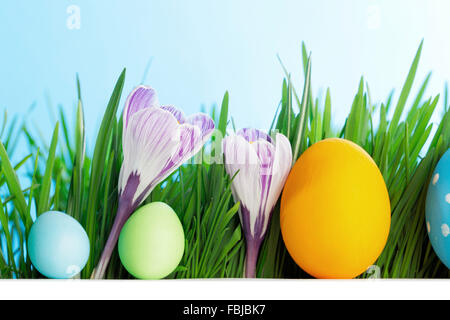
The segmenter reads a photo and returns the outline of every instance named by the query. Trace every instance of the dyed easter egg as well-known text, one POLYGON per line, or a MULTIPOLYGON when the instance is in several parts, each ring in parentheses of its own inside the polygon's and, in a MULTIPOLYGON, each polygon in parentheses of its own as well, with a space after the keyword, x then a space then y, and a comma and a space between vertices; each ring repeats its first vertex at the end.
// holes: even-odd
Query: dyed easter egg
POLYGON ((374 263, 381 253, 386 243, 390 227, 390 203, 387 188, 378 167, 366 151, 352 142, 342 139, 333 138, 321 141, 313 145, 304 152, 293 167, 288 178, 282 195, 280 217, 280 222, 283 239, 290 255, 303 270, 317 278, 353 278, 364 272, 374 263))
POLYGON ((431 243, 434 250, 439 258, 450 269, 450 150, 448 150, 439 161, 433 173, 427 194, 426 203, 426 226, 431 243))
POLYGON ((31 227, 27 243, 27 247, 29 256, 33 265, 40 273, 49 278, 62 279, 67 279, 73 277, 83 269, 87 262, 90 248, 89 239, 85 231, 78 221, 65 213, 54 211, 49 211, 39 216, 31 227))
POLYGON ((175 270, 183 256, 185 239, 182 225, 177 215, 171 207, 164 203, 160 202, 153 202, 142 207, 135 212, 126 222, 120 234, 118 247, 120 259, 127 271, 135 277, 141 279, 160 279, 165 277, 175 270))

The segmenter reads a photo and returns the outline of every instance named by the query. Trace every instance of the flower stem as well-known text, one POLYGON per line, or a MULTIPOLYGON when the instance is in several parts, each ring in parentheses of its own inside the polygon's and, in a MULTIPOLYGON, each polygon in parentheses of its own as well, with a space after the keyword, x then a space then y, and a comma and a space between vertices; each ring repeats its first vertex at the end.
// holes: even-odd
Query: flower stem
POLYGON ((260 246, 261 245, 261 241, 253 239, 247 241, 246 248, 246 254, 245 269, 244 274, 245 278, 256 278, 256 269, 260 246))
POLYGON ((119 201, 119 205, 115 220, 108 238, 97 266, 94 270, 92 274, 91 279, 103 279, 105 275, 111 257, 118 240, 121 230, 131 213, 131 209, 127 201, 119 201))

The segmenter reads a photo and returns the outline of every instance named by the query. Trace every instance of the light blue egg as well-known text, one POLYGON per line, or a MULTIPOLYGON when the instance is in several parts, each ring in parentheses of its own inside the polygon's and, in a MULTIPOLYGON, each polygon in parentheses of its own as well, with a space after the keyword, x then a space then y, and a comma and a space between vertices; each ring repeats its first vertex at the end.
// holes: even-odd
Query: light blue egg
POLYGON ((439 161, 433 174, 431 180, 428 190, 426 202, 426 225, 428 233, 432 246, 440 260, 450 269, 450 150, 448 150, 439 161))
POLYGON ((28 239, 28 253, 33 265, 40 273, 49 278, 60 279, 67 279, 72 277, 79 273, 84 267, 88 261, 90 247, 88 237, 85 231, 78 221, 65 213, 54 211, 49 211, 39 216, 31 228, 28 239))

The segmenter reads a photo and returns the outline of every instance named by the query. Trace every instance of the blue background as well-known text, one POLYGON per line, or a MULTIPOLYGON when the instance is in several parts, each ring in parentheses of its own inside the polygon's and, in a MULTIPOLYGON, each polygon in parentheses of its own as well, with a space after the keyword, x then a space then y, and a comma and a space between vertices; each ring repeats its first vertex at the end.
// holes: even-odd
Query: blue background
MULTIPOLYGON (((208 109, 213 103, 220 103, 226 89, 230 91, 230 111, 238 127, 249 126, 265 129, 269 126, 279 101, 283 71, 275 55, 279 54, 287 68, 292 72, 295 85, 301 89, 303 84, 301 68, 301 40, 305 41, 313 60, 313 88, 315 94, 322 92, 329 86, 331 90, 334 122, 342 124, 349 110, 361 75, 369 82, 373 100, 384 102, 393 87, 397 98, 421 38, 426 39, 415 88, 420 84, 428 71, 434 71, 427 95, 441 93, 450 71, 449 2, 445 1, 334 0, 292 1, 193 0, 189 1, 161 0, 157 1, 131 0, 124 1, 102 0, 44 0, 38 1, 2 0, 0 7, 0 107, 11 113, 26 114, 31 103, 37 103, 28 118, 49 140, 52 128, 51 115, 46 106, 62 104, 69 114, 73 117, 76 102, 75 75, 77 71, 80 75, 85 109, 88 138, 91 143, 116 80, 123 67, 128 67, 124 96, 141 81, 148 62, 153 59, 146 82, 158 90, 161 103, 177 105, 188 114, 198 111, 203 103, 208 109), (80 8, 81 28, 72 30, 67 27, 67 9, 71 4, 80 8)), ((438 119, 440 114, 436 113, 434 119, 438 119)))

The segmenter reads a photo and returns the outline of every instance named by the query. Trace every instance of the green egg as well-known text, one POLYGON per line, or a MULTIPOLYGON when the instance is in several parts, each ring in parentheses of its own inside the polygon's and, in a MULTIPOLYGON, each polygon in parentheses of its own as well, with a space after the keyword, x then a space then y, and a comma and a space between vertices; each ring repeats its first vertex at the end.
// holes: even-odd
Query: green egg
POLYGON ((125 224, 120 234, 118 246, 119 254, 122 263, 126 270, 135 277, 141 279, 161 279, 173 272, 178 265, 184 253, 184 245, 185 241, 183 228, 177 215, 173 209, 165 203, 159 202, 153 202, 138 209, 128 220, 125 224))

